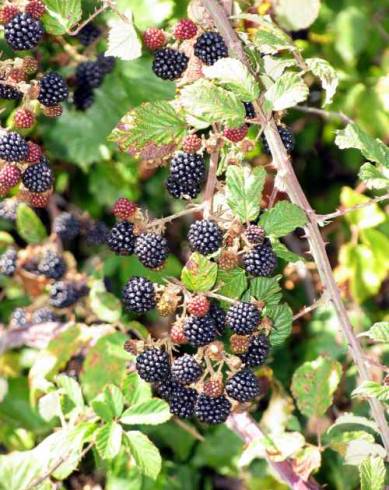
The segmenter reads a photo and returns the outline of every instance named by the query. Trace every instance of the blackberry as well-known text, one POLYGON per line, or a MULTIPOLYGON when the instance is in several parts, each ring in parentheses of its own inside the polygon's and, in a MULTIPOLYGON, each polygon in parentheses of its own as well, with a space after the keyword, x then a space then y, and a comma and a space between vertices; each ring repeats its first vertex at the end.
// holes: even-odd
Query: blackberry
POLYGON ((142 313, 149 311, 155 307, 156 303, 156 298, 154 284, 146 278, 135 276, 130 279, 124 287, 122 293, 122 301, 126 309, 131 312, 142 313))
POLYGON ((203 317, 199 317, 189 316, 186 320, 184 326, 184 334, 187 339, 189 343, 195 347, 199 347, 204 346, 216 339, 217 333, 216 326, 214 320, 208 315, 203 317))
POLYGON ((245 232, 244 232, 247 239, 251 244, 255 244, 259 245, 263 244, 263 243, 265 239, 265 233, 264 229, 260 226, 251 224, 246 228, 245 232))
POLYGON ((54 220, 53 225, 54 232, 57 233, 62 240, 71 240, 77 236, 80 231, 80 224, 77 218, 75 218, 71 213, 65 212, 60 213, 54 220))
POLYGON ((161 398, 165 400, 169 401, 175 389, 183 386, 178 383, 174 381, 169 377, 169 378, 165 379, 162 381, 155 384, 154 387, 155 390, 157 395, 161 398))
POLYGON ((38 266, 38 271, 46 277, 52 279, 58 280, 64 275, 67 269, 66 264, 64 260, 61 256, 50 250, 48 250, 44 255, 38 266))
POLYGON ((226 322, 229 327, 236 333, 240 335, 248 335, 252 333, 256 328, 259 325, 261 317, 260 312, 257 307, 253 303, 240 302, 230 307, 227 313, 226 318, 226 322))
POLYGON ((66 281, 60 281, 53 284, 50 290, 49 299, 50 304, 55 307, 60 308, 65 308, 74 305, 80 298, 86 294, 85 288, 80 287, 74 283, 66 281))
POLYGON ((208 255, 217 251, 220 247, 222 243, 223 235, 221 230, 217 224, 214 221, 202 219, 194 222, 190 227, 188 235, 189 243, 192 251, 196 251, 204 255, 208 255))
POLYGON ((229 415, 231 410, 231 404, 228 399, 224 396, 215 397, 211 397, 201 393, 198 397, 195 407, 195 415, 201 422, 209 424, 219 424, 225 422, 229 415))
POLYGON ((60 74, 53 72, 49 72, 43 76, 43 77, 40 81, 40 89, 38 99, 41 104, 45 106, 51 107, 57 105, 57 104, 66 100, 68 96, 68 90, 67 85, 64 79, 60 74))
POLYGON ((3 274, 10 277, 14 274, 16 270, 16 266, 17 254, 16 250, 12 248, 8 248, 0 257, 0 274, 3 274))
POLYGON ((143 265, 151 269, 155 269, 161 267, 165 263, 168 253, 167 241, 164 237, 155 233, 143 233, 136 238, 135 247, 135 254, 143 265))
POLYGON ((228 50, 222 36, 216 32, 210 31, 206 32, 199 36, 194 45, 194 53, 201 61, 207 65, 212 65, 220 59, 228 56, 228 50))
POLYGON ((139 375, 142 379, 148 382, 157 382, 165 380, 170 374, 170 369, 169 356, 166 352, 156 348, 150 348, 137 356, 136 361, 136 368, 139 375))
POLYGON ((16 219, 16 214, 18 206, 18 201, 12 198, 8 198, 10 199, 4 199, 4 200, 0 202, 0 218, 11 221, 15 221, 16 219))
POLYGON ((199 151, 201 149, 202 145, 202 141, 200 137, 196 134, 191 134, 187 136, 186 136, 183 141, 182 146, 183 151, 187 153, 195 153, 199 151))
POLYGON ((176 199, 181 199, 188 198, 193 199, 197 197, 201 190, 199 182, 193 181, 188 181, 184 184, 170 176, 167 180, 165 185, 167 190, 172 197, 176 199))
POLYGON ((29 129, 35 124, 36 120, 35 116, 33 112, 29 110, 24 108, 21 108, 16 111, 14 115, 14 119, 15 127, 22 129, 29 129))
POLYGON ((91 107, 95 100, 93 89, 86 85, 80 85, 76 87, 76 88, 73 94, 73 102, 77 110, 84 111, 91 107))
POLYGON ((254 119, 256 117, 256 113, 252 102, 243 102, 244 108, 245 108, 246 118, 250 119, 254 119))
POLYGON ((22 97, 22 93, 11 85, 4 84, 0 82, 0 99, 9 100, 20 100, 22 97))
POLYGON ((174 30, 174 35, 176 39, 180 40, 184 40, 191 39, 196 36, 197 32, 197 27, 195 23, 191 20, 189 19, 182 19, 175 25, 174 30))
POLYGON ((228 128, 224 129, 223 134, 229 141, 237 143, 241 141, 246 137, 248 131, 248 127, 245 123, 244 125, 238 128, 228 128))
POLYGON ((111 73, 114 69, 116 62, 115 58, 112 56, 106 56, 100 53, 97 57, 97 63, 99 64, 100 68, 104 75, 111 73))
POLYGON ((24 172, 22 176, 22 181, 25 187, 30 191, 36 193, 41 193, 49 190, 52 186, 54 180, 52 170, 45 162, 41 160, 41 163, 35 164, 28 167, 24 172))
POLYGON ((264 363, 269 353, 270 347, 268 337, 262 334, 253 336, 250 340, 248 348, 246 352, 240 356, 241 359, 244 364, 249 367, 258 367, 264 363))
POLYGON ((232 398, 237 401, 242 402, 247 402, 252 400, 260 394, 260 389, 259 382, 250 369, 245 369, 240 371, 234 375, 227 381, 225 386, 227 394, 232 398))
POLYGON ((19 162, 24 160, 27 158, 29 149, 28 145, 25 139, 16 132, 8 132, 3 134, 0 138, 0 158, 8 162, 19 162))
POLYGON ((189 182, 201 182, 204 180, 206 167, 203 157, 198 154, 194 154, 179 152, 173 158, 170 163, 170 174, 173 179, 181 183, 181 185, 187 186, 189 182))
POLYGON ((134 217, 137 210, 137 205, 133 202, 126 198, 122 197, 116 200, 112 209, 112 212, 115 217, 124 220, 129 220, 134 217))
POLYGON ((197 362, 193 356, 188 354, 184 354, 184 355, 178 358, 173 362, 171 370, 172 374, 172 378, 176 381, 183 384, 190 384, 196 382, 201 376, 203 372, 201 365, 197 362))
POLYGON ((100 221, 93 221, 89 226, 86 233, 85 238, 87 243, 91 245, 101 245, 106 243, 110 230, 104 222, 100 221))
POLYGON ((189 418, 194 415, 195 407, 198 395, 196 389, 190 388, 180 385, 175 387, 173 391, 169 400, 170 409, 171 413, 181 418, 189 418))
POLYGON ((16 308, 11 315, 9 323, 12 328, 24 328, 28 326, 30 324, 26 310, 23 308, 16 308))
POLYGON ((93 23, 88 23, 77 33, 76 37, 80 42, 83 46, 88 46, 91 44, 99 38, 101 34, 101 32, 100 28, 93 23))
POLYGON ((39 20, 35 19, 28 13, 22 13, 17 15, 9 22, 5 25, 4 30, 5 38, 10 47, 15 50, 26 50, 34 48, 37 46, 44 34, 44 30, 42 24, 39 20))
POLYGON ((152 68, 155 75, 164 80, 174 80, 179 78, 187 68, 189 59, 185 54, 173 49, 169 48, 158 49, 155 53, 152 68))
MULTIPOLYGON (((279 134, 287 152, 290 153, 292 152, 295 146, 295 138, 290 128, 282 126, 277 126, 279 134)), ((271 155, 270 148, 264 134, 261 135, 263 150, 265 154, 271 155)))
POLYGON ((146 47, 152 50, 161 49, 166 43, 166 37, 163 31, 159 29, 154 27, 149 27, 143 34, 143 41, 146 47))
POLYGON ((31 322, 33 325, 38 324, 53 322, 59 322, 60 318, 55 312, 50 309, 46 307, 44 307, 36 310, 32 315, 32 320, 31 322))
POLYGON ((108 237, 107 242, 110 249, 114 252, 119 255, 131 255, 134 251, 136 238, 133 231, 134 227, 133 224, 126 222, 120 222, 113 226, 108 237))
POLYGON ((220 306, 217 302, 212 302, 210 306, 209 312, 208 315, 212 318, 215 323, 217 334, 220 335, 222 334, 225 328, 226 324, 226 313, 220 306))
POLYGON ((198 295, 193 297, 187 302, 187 310, 189 314, 194 316, 201 317, 205 316, 209 311, 210 307, 210 303, 207 297, 202 295, 198 295))
POLYGON ((247 272, 253 276, 257 277, 261 276, 265 277, 270 276, 274 271, 277 265, 277 258, 275 254, 272 249, 270 241, 267 238, 262 245, 257 245, 249 252, 243 256, 243 262, 244 268, 247 272))
POLYGON ((104 74, 100 65, 97 61, 87 61, 78 65, 76 71, 76 80, 78 85, 88 86, 92 88, 96 88, 100 86, 103 82, 104 74))

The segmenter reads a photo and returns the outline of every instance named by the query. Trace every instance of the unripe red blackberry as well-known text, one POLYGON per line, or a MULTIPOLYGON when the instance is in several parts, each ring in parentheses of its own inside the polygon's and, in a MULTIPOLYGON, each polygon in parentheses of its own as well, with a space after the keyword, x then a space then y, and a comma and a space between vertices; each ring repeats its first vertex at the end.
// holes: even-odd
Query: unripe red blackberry
POLYGON ((227 380, 226 385, 226 391, 229 396, 233 399, 243 403, 253 400, 260 392, 260 388, 258 380, 250 369, 245 369, 240 371, 227 380))
POLYGON ((251 337, 248 348, 246 352, 240 356, 242 361, 246 366, 251 367, 258 367, 264 363, 269 353, 270 347, 268 337, 262 334, 260 334, 251 337))
POLYGON ((16 269, 17 251, 13 248, 8 248, 4 253, 0 255, 0 274, 2 274, 10 277, 11 276, 15 273, 16 269))
POLYGON ((184 333, 189 343, 195 347, 199 347, 204 346, 216 339, 217 333, 216 326, 214 320, 208 315, 200 318, 192 316, 188 317, 185 322, 184 327, 184 333))
POLYGON ((248 130, 248 128, 246 124, 238 128, 228 128, 224 129, 223 134, 226 138, 232 142, 236 143, 241 141, 246 137, 248 130))
POLYGON ((46 10, 46 8, 44 4, 41 0, 30 0, 27 4, 25 8, 25 12, 29 14, 33 17, 37 19, 38 19, 43 16, 46 10))
POLYGON ((260 312, 254 304, 250 303, 243 302, 239 302, 230 307, 227 313, 226 318, 226 323, 233 331, 239 335, 249 335, 256 329, 260 322, 261 316, 260 312))
POLYGON ((187 136, 186 136, 183 141, 182 147, 183 151, 190 154, 190 153, 194 153, 198 152, 201 148, 202 146, 202 142, 201 138, 197 135, 196 134, 192 134, 187 136))
POLYGON ((235 251, 233 250, 228 250, 228 249, 222 251, 218 259, 219 268, 223 269, 224 270, 231 270, 238 267, 239 263, 239 257, 235 251))
POLYGON ((48 202, 52 192, 49 191, 44 193, 34 193, 27 190, 23 190, 18 194, 18 198, 23 201, 28 202, 32 207, 39 208, 46 208, 48 204, 48 202))
POLYGON ((51 169, 44 160, 37 164, 31 165, 23 172, 22 179, 23 184, 30 192, 39 193, 45 192, 51 188, 53 184, 54 179, 53 174, 51 169))
POLYGON ((199 317, 204 317, 208 312, 210 308, 210 303, 207 297, 202 295, 198 295, 198 296, 193 297, 188 301, 187 305, 187 309, 188 313, 194 316, 199 317))
POLYGON ((112 210, 113 214, 116 218, 124 220, 128 220, 132 218, 135 214, 137 209, 137 205, 133 202, 124 197, 117 199, 114 205, 112 210))
POLYGON ((260 226, 251 224, 246 229, 244 233, 248 241, 252 244, 260 245, 264 243, 265 237, 265 233, 264 229, 260 226))
POLYGON ((16 15, 20 14, 20 10, 14 5, 6 5, 0 8, 0 24, 4 25, 10 22, 16 15))
POLYGON ((66 212, 63 212, 57 216, 54 220, 53 224, 53 228, 54 232, 58 234, 62 241, 63 240, 70 241, 78 235, 80 231, 80 224, 77 218, 70 213, 66 212))
POLYGON ((181 418, 189 418, 194 415, 195 407, 198 395, 195 389, 186 387, 181 385, 182 386, 175 386, 170 397, 169 402, 170 410, 172 414, 177 416, 181 418))
POLYGON ((230 338, 230 343, 232 351, 236 354, 242 354, 247 351, 250 341, 250 336, 244 335, 233 334, 230 338))
POLYGON ((143 34, 143 41, 146 47, 152 50, 160 49, 161 48, 165 45, 166 41, 166 37, 163 31, 157 28, 151 27, 150 26, 143 34))
POLYGON ((188 343, 188 340, 185 334, 183 326, 178 324, 174 324, 171 329, 170 334, 170 338, 173 343, 181 345, 184 344, 188 343))
POLYGON ((131 255, 134 251, 136 238, 134 234, 134 227, 132 223, 124 222, 120 222, 115 225, 111 230, 107 240, 107 244, 110 249, 114 252, 119 255, 131 255))
POLYGON ((191 249, 204 255, 208 255, 217 251, 220 247, 222 243, 223 235, 221 230, 215 221, 203 219, 194 222, 190 227, 188 234, 188 239, 191 249))
POLYGON ((253 249, 243 256, 243 261, 244 269, 250 274, 255 277, 267 277, 272 275, 277 265, 277 258, 275 254, 272 249, 270 241, 267 238, 262 245, 256 245, 253 249))
POLYGON ((27 13, 20 13, 13 17, 12 20, 5 24, 4 31, 5 38, 10 47, 15 50, 26 50, 35 48, 42 38, 44 34, 44 30, 41 22, 27 13))
POLYGON ((25 161, 29 163, 38 163, 40 160, 42 156, 42 151, 41 147, 37 144, 33 142, 29 141, 28 144, 28 153, 26 158, 25 161))
POLYGON ((221 396, 216 398, 210 397, 204 394, 199 394, 195 407, 195 414, 198 419, 202 422, 208 424, 219 424, 225 422, 229 415, 231 411, 231 404, 225 396, 221 396))
POLYGON ((172 197, 176 199, 193 199, 197 197, 201 190, 200 182, 196 181, 190 181, 188 180, 184 183, 180 182, 180 180, 176 179, 171 176, 170 175, 165 184, 167 190, 172 197))
POLYGON ((23 62, 22 67, 25 73, 30 75, 36 73, 36 70, 37 72, 39 66, 38 61, 34 58, 30 56, 28 56, 23 58, 23 62))
POLYGON ((8 81, 9 80, 15 83, 19 83, 26 80, 26 74, 24 70, 19 68, 12 68, 10 72, 8 77, 8 81))
POLYGON ((88 46, 90 45, 100 37, 101 33, 102 33, 100 28, 95 24, 91 22, 90 22, 84 26, 77 34, 76 36, 77 38, 83 46, 88 46))
POLYGON ((162 236, 151 232, 149 233, 143 233, 136 238, 134 252, 137 257, 144 266, 152 269, 156 269, 164 265, 168 254, 167 240, 162 236))
POLYGON ((7 84, 3 83, 2 84, 0 80, 0 99, 9 100, 20 100, 22 97, 22 93, 18 90, 12 86, 7 84))
POLYGON ((41 104, 48 107, 55 106, 62 102, 66 100, 68 96, 68 90, 67 85, 63 77, 57 73, 53 72, 49 72, 43 76, 43 77, 40 81, 40 89, 38 99, 41 104))
POLYGON ((202 376, 203 370, 201 366, 192 355, 186 354, 176 359, 173 363, 171 369, 172 376, 173 380, 183 384, 191 384, 197 381, 202 376))
POLYGON ((3 134, 0 138, 0 158, 8 162, 19 162, 25 160, 28 154, 28 145, 25 139, 16 132, 8 132, 3 134))
POLYGON ((44 106, 42 111, 45 116, 48 117, 53 118, 60 117, 63 113, 63 107, 60 105, 57 105, 53 106, 49 106, 51 107, 44 106))
POLYGON ((179 20, 174 29, 174 35, 176 39, 181 40, 185 40, 190 39, 196 36, 197 32, 197 27, 195 23, 191 20, 189 19, 183 19, 179 20))
POLYGON ((9 190, 9 189, 13 187, 19 183, 21 178, 21 172, 17 166, 7 164, 2 167, 0 171, 0 184, 9 190))
MULTIPOLYGON (((295 146, 295 138, 291 129, 287 127, 281 126, 277 126, 279 134, 287 152, 290 153, 292 152, 295 146)), ((265 154, 271 155, 270 148, 264 134, 262 134, 261 137, 262 142, 263 150, 265 154)))
POLYGON ((26 129, 30 128, 34 125, 36 120, 35 116, 33 112, 27 109, 23 108, 19 108, 15 113, 14 118, 14 122, 16 127, 22 129, 26 129))
POLYGON ((201 61, 207 65, 212 65, 220 59, 228 56, 228 50, 223 38, 219 33, 210 31, 202 34, 198 37, 194 46, 194 53, 201 61))
POLYGON ((148 382, 157 382, 162 381, 169 377, 170 373, 170 369, 169 356, 166 352, 156 348, 150 348, 137 356, 136 361, 136 368, 138 373, 141 378, 148 382))
POLYGON ((104 74, 101 67, 97 61, 85 61, 87 62, 80 63, 77 67, 75 76, 78 85, 88 86, 92 88, 98 88, 102 83, 104 78, 104 74))
POLYGON ((169 48, 162 48, 155 51, 154 59, 153 61, 152 68, 155 75, 164 80, 175 80, 181 77, 188 65, 189 58, 183 53, 173 49, 169 48))
POLYGON ((57 280, 61 278, 65 273, 67 269, 66 263, 63 258, 59 255, 48 249, 43 256, 38 265, 38 271, 43 275, 48 278, 57 280))
POLYGON ((156 297, 154 285, 152 282, 145 278, 135 276, 130 279, 124 287, 122 291, 122 302, 127 311, 138 313, 144 313, 153 309, 156 305, 156 297))
POLYGON ((222 377, 220 376, 221 377, 216 377, 209 380, 209 381, 205 382, 202 389, 204 394, 208 396, 208 397, 217 398, 223 395, 224 391, 224 386, 222 377))

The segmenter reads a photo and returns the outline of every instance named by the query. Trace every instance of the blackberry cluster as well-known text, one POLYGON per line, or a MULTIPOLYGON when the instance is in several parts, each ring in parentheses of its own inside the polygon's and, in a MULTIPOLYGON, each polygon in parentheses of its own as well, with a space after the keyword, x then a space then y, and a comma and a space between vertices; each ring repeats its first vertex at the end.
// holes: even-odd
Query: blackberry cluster
POLYGON ((28 167, 24 172, 22 176, 22 181, 25 187, 30 191, 36 193, 40 193, 48 191, 52 186, 54 180, 52 171, 45 161, 41 161, 41 163, 35 164, 28 167))
POLYGON ((33 325, 38 324, 40 324, 52 322, 59 322, 60 318, 55 312, 50 309, 46 307, 45 307, 37 309, 35 312, 34 311, 31 318, 31 322, 33 325))
POLYGON ((270 350, 269 338, 262 334, 251 337, 247 351, 240 356, 244 364, 248 367, 252 367, 252 368, 260 366, 264 363, 268 355, 270 350))
POLYGON ((236 334, 243 335, 248 335, 252 333, 256 329, 260 322, 261 316, 260 312, 256 306, 251 303, 240 302, 230 307, 227 313, 226 318, 226 323, 236 334))
POLYGON ((252 400, 260 394, 260 389, 258 381, 255 375, 249 369, 245 369, 240 371, 231 377, 227 382, 225 387, 228 395, 235 400, 242 402, 247 402, 252 400))
POLYGON ((15 50, 28 50, 36 47, 44 35, 44 30, 41 22, 27 13, 20 13, 4 26, 4 33, 6 41, 11 48, 15 50))
POLYGON ((275 254, 272 249, 270 241, 267 238, 262 245, 258 245, 254 247, 251 251, 244 255, 243 260, 244 269, 250 274, 255 277, 266 277, 272 275, 277 265, 277 258, 275 254))
POLYGON ((202 376, 203 370, 201 366, 192 355, 186 354, 178 358, 173 362, 171 370, 173 380, 183 384, 190 384, 196 382, 202 376))
POLYGON ((61 256, 50 250, 48 250, 44 255, 38 266, 38 271, 46 277, 52 279, 58 280, 65 274, 67 269, 66 264, 64 260, 61 256))
POLYGON ((0 137, 0 158, 8 162, 19 162, 23 161, 27 158, 29 149, 28 145, 25 139, 16 132, 7 132, 0 137))
POLYGON ((8 248, 0 257, 0 274, 3 274, 10 277, 14 274, 16 270, 16 266, 17 254, 16 250, 12 248, 8 248))
POLYGON ((195 347, 199 347, 204 346, 208 344, 214 340, 217 336, 217 330, 215 322, 209 314, 203 317, 189 316, 186 320, 184 326, 184 333, 189 343, 195 347))
POLYGON ((195 407, 198 396, 196 389, 186 387, 181 385, 180 386, 176 386, 173 390, 169 400, 169 404, 171 413, 181 418, 189 418, 193 416, 195 412, 195 407))
POLYGON ((22 93, 18 90, 12 86, 0 82, 0 99, 9 100, 14 100, 19 101, 22 97, 22 93))
POLYGON ((216 398, 208 396, 204 394, 200 394, 197 399, 195 407, 195 414, 200 421, 209 424, 219 424, 225 422, 229 415, 231 410, 231 404, 228 399, 224 396, 216 397, 216 398))
POLYGON ((114 252, 119 255, 130 255, 134 253, 136 239, 133 228, 133 224, 126 222, 120 222, 113 226, 108 237, 107 242, 110 249, 114 252))
POLYGON ((136 361, 136 368, 138 373, 141 378, 148 382, 160 382, 165 380, 170 374, 170 368, 169 357, 166 352, 156 348, 150 348, 137 356, 136 361))
POLYGON ((90 45, 99 38, 101 34, 101 30, 100 29, 96 24, 92 23, 88 23, 80 30, 76 36, 76 37, 80 42, 85 47, 90 45))
POLYGON ((222 232, 218 225, 214 221, 202 219, 204 220, 199 220, 193 223, 190 227, 188 235, 188 239, 191 249, 204 255, 208 255, 214 253, 221 247, 223 236, 222 232))
POLYGON ((198 193, 200 192, 201 186, 205 178, 206 169, 204 160, 202 156, 198 154, 194 154, 183 152, 178 152, 173 158, 170 163, 170 175, 166 184, 168 192, 175 198, 182 198, 187 195, 191 198, 197 197, 198 193))
POLYGON ((49 301, 52 306, 59 308, 65 308, 74 305, 81 297, 86 295, 88 291, 85 287, 72 282, 66 281, 58 281, 51 286, 49 297, 49 301))
POLYGON ((71 213, 67 212, 62 212, 54 219, 53 226, 54 232, 58 234, 61 239, 65 241, 69 241, 75 238, 79 234, 80 230, 80 224, 77 218, 72 215, 71 213))
MULTIPOLYGON (((291 129, 283 126, 277 126, 279 134, 287 152, 290 153, 292 152, 295 146, 295 138, 291 129)), ((262 134, 261 137, 263 152, 268 155, 271 155, 270 148, 264 134, 262 134)))
POLYGON ((194 45, 194 53, 201 61, 207 65, 212 65, 221 58, 228 57, 228 50, 222 36, 216 32, 210 31, 206 32, 199 36, 194 45))
POLYGON ((164 237, 155 233, 143 233, 136 238, 134 250, 135 254, 143 265, 151 269, 157 269, 164 265, 168 254, 167 240, 164 237))
POLYGON ((153 309, 156 304, 155 288, 152 282, 145 278, 135 276, 130 279, 124 287, 122 293, 122 301, 126 309, 131 312, 140 313, 144 313, 153 309))
POLYGON ((155 75, 164 80, 174 80, 180 78, 186 69, 188 65, 189 58, 183 53, 171 48, 163 48, 155 51, 154 58, 152 66, 153 71, 155 75))
POLYGON ((38 99, 40 103, 44 106, 48 107, 52 107, 66 100, 68 96, 68 90, 67 85, 63 77, 59 73, 51 72, 44 75, 40 82, 40 87, 38 99))

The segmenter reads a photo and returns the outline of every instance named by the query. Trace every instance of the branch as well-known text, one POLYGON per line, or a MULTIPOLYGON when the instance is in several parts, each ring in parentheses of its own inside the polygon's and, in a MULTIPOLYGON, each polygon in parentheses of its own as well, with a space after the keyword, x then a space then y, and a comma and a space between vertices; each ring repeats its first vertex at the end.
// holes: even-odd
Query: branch
MULTIPOLYGON (((253 106, 264 129, 264 133, 270 148, 273 161, 278 171, 278 175, 282 177, 287 192, 291 201, 305 210, 308 220, 305 230, 312 254, 316 264, 323 286, 335 308, 340 326, 344 336, 349 346, 349 350, 358 370, 361 381, 369 381, 370 377, 364 361, 362 349, 354 334, 346 309, 343 303, 333 275, 331 266, 320 231, 315 213, 307 199, 296 176, 288 154, 281 139, 275 122, 272 116, 266 115, 260 103, 256 101, 253 106)), ((231 52, 251 70, 250 65, 243 50, 241 42, 233 29, 225 12, 219 3, 215 0, 202 0, 204 6, 213 19, 217 28, 227 44, 231 52)), ((369 397, 369 402, 373 417, 377 423, 384 446, 389 454, 389 427, 386 421, 384 409, 378 400, 369 397)))
POLYGON ((324 222, 349 213, 369 206, 385 200, 389 200, 389 193, 385 194, 386 195, 376 197, 365 202, 356 205, 351 207, 341 209, 329 214, 321 215, 317 215, 317 222, 324 222))
POLYGON ((351 118, 348 117, 348 116, 341 112, 327 111, 322 109, 311 107, 298 105, 292 108, 294 109, 301 112, 318 115, 326 119, 337 118, 335 119, 340 119, 344 124, 348 124, 353 122, 351 118))
POLYGON ((319 299, 309 306, 308 306, 304 308, 299 312, 293 316, 293 321, 294 321, 304 316, 310 312, 323 305, 327 303, 329 299, 327 295, 323 294, 319 299))
POLYGON ((211 153, 209 171, 206 185, 204 195, 204 219, 209 218, 213 211, 213 199, 217 180, 216 176, 217 172, 219 156, 219 150, 215 150, 215 151, 211 153))

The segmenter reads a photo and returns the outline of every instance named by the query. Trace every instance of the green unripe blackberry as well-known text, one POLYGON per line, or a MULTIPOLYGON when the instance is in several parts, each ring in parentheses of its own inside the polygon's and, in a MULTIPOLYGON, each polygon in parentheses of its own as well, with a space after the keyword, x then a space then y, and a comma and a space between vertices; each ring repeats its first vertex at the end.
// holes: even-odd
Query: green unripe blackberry
POLYGON ((186 354, 178 358, 173 362, 171 370, 172 374, 172 377, 174 380, 183 384, 190 384, 195 382, 202 376, 203 370, 201 366, 192 355, 186 354))
POLYGON ((217 224, 214 221, 203 219, 194 222, 190 227, 188 235, 188 238, 191 249, 204 255, 208 255, 217 251, 220 247, 222 243, 223 235, 221 230, 217 224))
POLYGON ((216 397, 211 397, 201 393, 198 397, 195 407, 195 415, 201 422, 214 425, 215 424, 219 424, 225 422, 229 415, 231 410, 231 404, 228 399, 224 396, 216 397))
POLYGON ((260 323, 261 315, 259 310, 254 304, 250 303, 243 302, 239 302, 230 307, 227 313, 226 318, 226 323, 236 334, 241 335, 248 335, 252 333, 260 323))
POLYGON ((144 313, 154 308, 156 304, 156 297, 154 285, 152 282, 145 278, 135 276, 130 279, 124 287, 122 293, 122 300, 123 304, 128 311, 138 313, 144 313))
POLYGON ((137 356, 136 361, 136 368, 138 373, 141 378, 148 382, 157 382, 165 380, 170 374, 170 369, 169 356, 166 352, 156 348, 150 348, 137 356))
POLYGON ((259 395, 260 391, 259 383, 257 379, 253 373, 249 369, 245 369, 240 371, 231 377, 227 382, 225 386, 227 394, 232 398, 240 402, 247 402, 252 400, 259 395))

